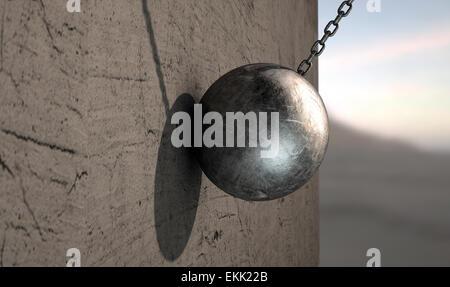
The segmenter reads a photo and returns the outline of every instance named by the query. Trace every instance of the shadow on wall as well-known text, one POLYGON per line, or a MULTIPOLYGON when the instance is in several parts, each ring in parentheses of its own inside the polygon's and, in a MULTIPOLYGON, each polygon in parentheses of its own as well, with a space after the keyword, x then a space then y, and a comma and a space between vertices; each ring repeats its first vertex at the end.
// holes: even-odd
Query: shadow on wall
POLYGON ((166 120, 159 146, 155 178, 155 190, 154 206, 157 240, 162 254, 168 260, 173 261, 181 255, 189 239, 196 216, 200 189, 202 172, 190 148, 175 148, 171 142, 171 133, 176 126, 170 123, 172 115, 176 112, 181 111, 187 112, 193 117, 194 98, 188 94, 182 94, 177 99, 170 110, 168 98, 157 47, 147 0, 142 0, 142 9, 152 51, 155 67, 155 71, 158 77, 161 94, 166 114, 166 120))
POLYGON ((175 148, 171 142, 171 135, 176 126, 171 124, 170 121, 173 114, 178 111, 183 111, 189 113, 193 119, 194 100, 190 94, 182 94, 176 101, 168 114, 165 126, 162 135, 158 155, 155 179, 155 193, 154 206, 157 237, 160 249, 166 259, 172 261, 178 258, 182 253, 189 239, 195 219, 198 203, 201 181, 202 172, 195 158, 191 148, 175 148))

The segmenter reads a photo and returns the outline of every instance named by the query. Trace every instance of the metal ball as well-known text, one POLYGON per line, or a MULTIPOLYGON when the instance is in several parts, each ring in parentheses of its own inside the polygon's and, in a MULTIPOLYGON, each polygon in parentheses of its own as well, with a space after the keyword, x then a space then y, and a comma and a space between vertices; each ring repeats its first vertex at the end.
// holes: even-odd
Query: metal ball
MULTIPOLYGON (((254 201, 271 200, 285 196, 299 189, 313 176, 319 167, 324 157, 328 142, 328 120, 326 110, 321 98, 315 88, 304 78, 296 72, 288 68, 273 64, 251 64, 234 69, 221 77, 209 88, 201 100, 203 115, 211 111, 222 114, 224 125, 227 112, 257 113, 266 112, 269 119, 271 112, 278 112, 279 118, 279 148, 275 156, 271 158, 261 157, 261 151, 268 149, 262 147, 258 137, 258 147, 249 147, 248 132, 245 147, 209 147, 203 146, 196 149, 196 155, 202 169, 206 175, 214 184, 227 193, 245 200, 254 201)), ((274 120, 270 120, 266 132, 270 135, 274 120)), ((227 134, 224 126, 223 140, 225 143, 227 134)), ((237 143, 237 133, 234 132, 234 142, 237 143)))

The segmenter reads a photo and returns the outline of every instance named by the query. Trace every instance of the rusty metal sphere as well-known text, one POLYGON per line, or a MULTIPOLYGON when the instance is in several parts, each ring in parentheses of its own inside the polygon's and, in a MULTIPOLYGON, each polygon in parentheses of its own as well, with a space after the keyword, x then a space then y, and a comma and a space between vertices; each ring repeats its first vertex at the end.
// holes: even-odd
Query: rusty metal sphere
MULTIPOLYGON (((218 187, 229 194, 245 200, 254 201, 271 200, 285 196, 297 190, 310 180, 319 167, 324 157, 328 142, 328 120, 326 110, 321 98, 315 88, 304 78, 296 72, 288 68, 273 64, 251 64, 234 69, 221 77, 209 88, 201 100, 203 115, 209 112, 216 112, 223 116, 223 143, 227 141, 226 137, 232 135, 235 147, 202 146, 196 149, 196 155, 202 169, 208 178, 218 187), (269 157, 264 157, 261 153, 268 150, 267 143, 263 148, 260 137, 256 147, 250 147, 249 123, 246 124, 246 147, 239 147, 235 145, 239 140, 237 131, 233 135, 227 132, 225 126, 227 114, 231 112, 241 112, 245 114, 252 112, 257 114, 266 113, 268 120, 267 129, 268 139, 272 135, 271 149, 276 145, 275 134, 272 129, 272 125, 277 122, 275 116, 271 118, 272 112, 278 113, 278 149, 269 157)), ((261 123, 258 118, 258 135, 261 131, 261 123)))

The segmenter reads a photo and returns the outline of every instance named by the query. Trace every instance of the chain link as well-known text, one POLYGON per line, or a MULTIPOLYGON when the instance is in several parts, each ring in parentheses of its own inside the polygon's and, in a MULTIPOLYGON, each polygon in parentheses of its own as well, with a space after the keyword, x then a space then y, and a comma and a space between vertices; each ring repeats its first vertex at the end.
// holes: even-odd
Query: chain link
POLYGON ((347 0, 342 2, 337 11, 338 14, 335 19, 330 21, 326 26, 324 30, 324 34, 320 40, 316 40, 311 48, 309 57, 301 62, 297 69, 297 72, 304 76, 309 70, 311 68, 313 59, 321 55, 325 48, 325 44, 329 37, 333 37, 336 33, 339 27, 339 23, 343 17, 347 17, 352 9, 352 5, 355 0, 347 0))

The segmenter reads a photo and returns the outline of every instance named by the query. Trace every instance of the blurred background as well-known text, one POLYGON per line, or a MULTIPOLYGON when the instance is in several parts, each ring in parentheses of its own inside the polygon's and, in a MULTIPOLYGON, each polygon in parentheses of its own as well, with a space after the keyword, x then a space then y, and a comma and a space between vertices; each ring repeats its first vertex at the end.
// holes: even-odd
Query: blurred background
MULTIPOLYGON (((342 20, 336 36, 328 40, 326 48, 319 61, 319 89, 329 112, 331 131, 329 149, 320 174, 320 230, 321 266, 366 266, 366 250, 373 247, 380 249, 382 266, 450 266, 450 29, 450 0, 421 1, 417 0, 355 0, 351 14, 342 20)), ((334 19, 340 0, 319 0, 319 36, 323 35, 323 29, 330 19, 334 19)))

